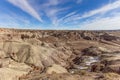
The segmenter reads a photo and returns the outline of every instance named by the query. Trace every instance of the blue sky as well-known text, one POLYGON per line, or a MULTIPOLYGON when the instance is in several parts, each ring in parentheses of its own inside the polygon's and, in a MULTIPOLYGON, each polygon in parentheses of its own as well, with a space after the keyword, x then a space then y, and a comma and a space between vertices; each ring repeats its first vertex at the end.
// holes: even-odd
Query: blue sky
POLYGON ((105 30, 120 29, 120 0, 0 0, 0 27, 9 28, 13 28, 32 29, 56 29, 81 30, 105 30))

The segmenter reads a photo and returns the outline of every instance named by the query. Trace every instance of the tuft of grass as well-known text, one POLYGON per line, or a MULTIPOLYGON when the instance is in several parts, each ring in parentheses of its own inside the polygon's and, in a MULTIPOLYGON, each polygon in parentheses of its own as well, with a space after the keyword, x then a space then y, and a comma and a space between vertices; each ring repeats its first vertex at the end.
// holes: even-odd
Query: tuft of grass
POLYGON ((45 46, 45 42, 44 44, 42 41, 41 46, 45 46))

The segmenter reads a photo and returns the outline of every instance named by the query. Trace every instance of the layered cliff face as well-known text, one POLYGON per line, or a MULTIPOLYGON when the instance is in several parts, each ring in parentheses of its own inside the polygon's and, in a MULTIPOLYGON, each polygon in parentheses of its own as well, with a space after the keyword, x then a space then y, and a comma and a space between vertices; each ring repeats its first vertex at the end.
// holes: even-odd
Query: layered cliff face
MULTIPOLYGON (((15 80, 19 79, 26 80, 40 80, 50 75, 53 76, 49 79, 56 79, 55 75, 58 76, 63 76, 63 80, 66 77, 67 80, 71 77, 68 76, 73 76, 73 79, 70 80, 76 80, 81 78, 81 80, 87 77, 86 80, 94 80, 93 76, 98 75, 96 72, 115 72, 118 78, 119 78, 119 67, 119 61, 120 43, 119 45, 120 40, 119 31, 42 31, 26 30, 6 29, 0 29, 1 32, 0 37, 0 79, 5 80, 15 80), (85 73, 88 73, 92 75, 86 75, 80 76, 85 73), (106 65, 107 63, 107 67, 105 67, 106 65), (84 72, 80 72, 83 71, 84 69, 84 72), (110 55, 112 56, 107 56, 110 55)), ((57 77, 58 80, 62 80, 62 78, 57 77)), ((104 78, 106 78, 105 74, 103 73, 104 78)))

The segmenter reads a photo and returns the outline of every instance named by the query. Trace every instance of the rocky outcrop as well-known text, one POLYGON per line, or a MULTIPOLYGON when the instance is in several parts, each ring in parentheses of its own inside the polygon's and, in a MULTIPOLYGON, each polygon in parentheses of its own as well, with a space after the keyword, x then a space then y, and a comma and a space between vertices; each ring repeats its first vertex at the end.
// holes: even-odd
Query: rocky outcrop
POLYGON ((111 41, 115 40, 115 41, 120 39, 120 37, 119 37, 112 35, 111 35, 107 33, 100 35, 100 38, 104 40, 111 41))
POLYGON ((5 59, 0 59, 0 66, 1 64, 0 71, 0 80, 19 80, 19 76, 20 77, 24 75, 27 75, 32 69, 32 68, 24 63, 20 63, 16 62, 9 58, 5 59))
POLYGON ((84 55, 97 56, 101 55, 102 53, 109 52, 109 50, 107 50, 107 49, 102 47, 90 46, 90 47, 85 49, 81 52, 83 52, 83 56, 84 55))
POLYGON ((68 73, 68 71, 63 67, 59 65, 55 64, 53 64, 50 68, 49 66, 46 72, 47 74, 60 73, 68 73))
POLYGON ((27 72, 17 70, 8 68, 0 68, 0 79, 3 80, 19 80, 19 76, 20 77, 27 74, 27 72))

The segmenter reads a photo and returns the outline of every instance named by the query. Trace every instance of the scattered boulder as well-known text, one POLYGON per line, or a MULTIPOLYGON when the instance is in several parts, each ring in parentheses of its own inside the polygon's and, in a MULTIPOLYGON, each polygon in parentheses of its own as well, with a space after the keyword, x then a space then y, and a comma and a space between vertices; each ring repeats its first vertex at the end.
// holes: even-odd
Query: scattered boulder
POLYGON ((68 71, 63 67, 59 65, 55 64, 53 64, 50 68, 49 66, 46 72, 47 74, 60 73, 68 73, 68 71))

